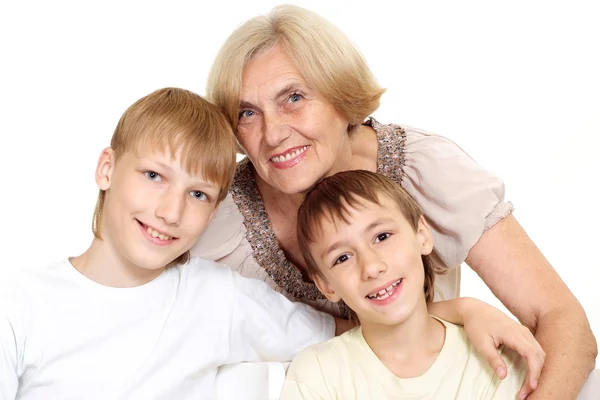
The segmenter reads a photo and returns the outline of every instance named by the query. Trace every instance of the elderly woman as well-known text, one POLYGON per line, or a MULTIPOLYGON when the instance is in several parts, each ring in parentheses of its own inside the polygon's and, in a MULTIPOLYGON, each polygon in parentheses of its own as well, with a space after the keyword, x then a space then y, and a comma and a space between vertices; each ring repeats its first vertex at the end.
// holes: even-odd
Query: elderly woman
MULTIPOLYGON (((209 77, 207 94, 227 115, 246 158, 239 163, 231 191, 209 229, 191 253, 230 265, 244 275, 263 280, 291 299, 305 302, 336 316, 347 316, 345 305, 327 302, 309 278, 296 239, 296 213, 306 191, 322 178, 343 170, 364 169, 385 175, 404 187, 420 204, 433 231, 436 252, 447 273, 436 281, 435 300, 448 300, 459 296, 459 265, 464 262, 474 269, 500 300, 535 336, 548 355, 537 389, 529 398, 574 398, 594 364, 596 345, 583 309, 512 215, 512 204, 504 200, 504 184, 501 180, 479 166, 449 139, 399 125, 381 123, 369 116, 377 109, 383 89, 378 86, 362 56, 343 33, 315 13, 294 6, 279 6, 268 15, 251 19, 231 34, 218 55, 209 77)), ((503 340, 527 357, 532 370, 532 358, 544 358, 522 342, 529 332, 516 331, 495 313, 471 299, 435 303, 430 312, 464 325, 479 351, 485 354, 493 367, 502 366, 494 347, 503 340)), ((523 394, 529 393, 536 384, 534 377, 524 383, 523 394)))

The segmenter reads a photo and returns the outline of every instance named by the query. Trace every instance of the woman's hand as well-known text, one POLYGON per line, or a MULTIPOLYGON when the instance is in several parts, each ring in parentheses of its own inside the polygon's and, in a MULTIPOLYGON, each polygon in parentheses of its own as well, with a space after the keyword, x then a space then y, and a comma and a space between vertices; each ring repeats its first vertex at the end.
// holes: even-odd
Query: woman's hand
POLYGON ((515 321, 499 310, 488 304, 473 298, 462 298, 458 299, 431 304, 429 308, 430 313, 451 322, 463 325, 466 333, 475 348, 482 356, 486 358, 489 364, 500 378, 505 379, 507 372, 506 364, 496 349, 502 344, 518 353, 525 359, 528 369, 527 375, 519 393, 519 398, 524 399, 536 388, 545 360, 545 353, 530 331, 526 327, 515 321))

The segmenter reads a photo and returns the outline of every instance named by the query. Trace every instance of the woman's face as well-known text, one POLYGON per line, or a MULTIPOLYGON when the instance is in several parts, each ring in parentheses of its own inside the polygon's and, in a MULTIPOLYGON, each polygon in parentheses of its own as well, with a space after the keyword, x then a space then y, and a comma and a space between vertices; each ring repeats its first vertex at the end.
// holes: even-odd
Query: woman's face
POLYGON ((344 159, 351 155, 347 130, 348 124, 332 105, 307 85, 303 77, 293 62, 278 45, 254 56, 248 63, 243 72, 237 136, 260 177, 271 186, 287 194, 303 193, 309 189, 320 179, 337 172, 344 159))

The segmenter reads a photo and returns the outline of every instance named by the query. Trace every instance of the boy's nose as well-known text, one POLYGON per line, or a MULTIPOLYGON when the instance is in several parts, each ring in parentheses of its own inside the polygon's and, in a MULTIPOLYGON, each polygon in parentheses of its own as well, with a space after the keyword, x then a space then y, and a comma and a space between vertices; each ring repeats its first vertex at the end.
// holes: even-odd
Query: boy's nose
POLYGON ((179 225, 185 206, 185 201, 184 197, 174 193, 166 193, 162 198, 157 208, 155 213, 156 217, 162 219, 166 224, 171 225, 179 225))
POLYGON ((387 266, 385 262, 378 256, 376 252, 370 251, 361 257, 363 279, 368 280, 376 278, 382 273, 387 270, 387 266))

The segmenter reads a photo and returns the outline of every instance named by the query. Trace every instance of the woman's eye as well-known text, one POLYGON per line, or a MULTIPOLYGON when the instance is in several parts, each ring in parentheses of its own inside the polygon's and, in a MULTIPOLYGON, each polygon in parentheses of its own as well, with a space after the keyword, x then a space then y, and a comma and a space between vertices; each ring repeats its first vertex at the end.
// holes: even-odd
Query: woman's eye
POLYGON ((347 254, 343 254, 345 255, 342 255, 335 260, 334 265, 340 264, 346 262, 350 258, 347 254))
POLYGON ((208 197, 204 192, 198 191, 193 191, 189 193, 196 199, 201 200, 207 200, 208 198, 208 197))
POLYGON ((376 236, 375 244, 376 243, 384 241, 392 235, 389 233, 381 233, 376 236))
POLYGON ((242 118, 246 118, 250 117, 254 115, 254 111, 250 110, 242 110, 241 112, 240 110, 239 116, 240 120, 242 118))
POLYGON ((296 93, 295 93, 291 95, 289 99, 289 102, 294 103, 298 102, 302 97, 300 94, 296 93))
POLYGON ((161 176, 157 173, 153 171, 146 171, 145 174, 148 179, 152 181, 160 181, 162 180, 161 176))

